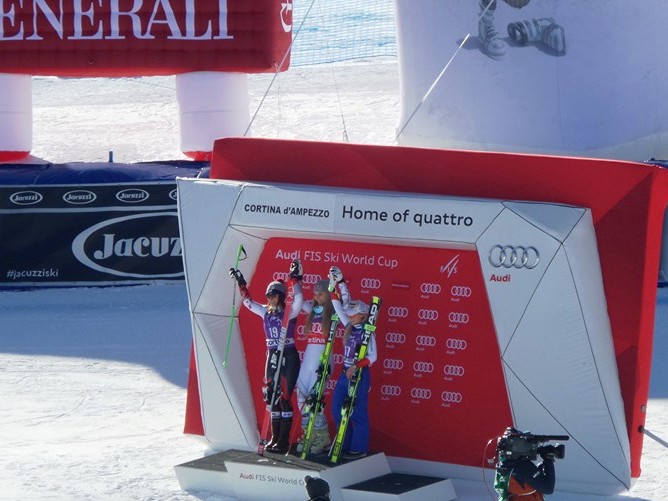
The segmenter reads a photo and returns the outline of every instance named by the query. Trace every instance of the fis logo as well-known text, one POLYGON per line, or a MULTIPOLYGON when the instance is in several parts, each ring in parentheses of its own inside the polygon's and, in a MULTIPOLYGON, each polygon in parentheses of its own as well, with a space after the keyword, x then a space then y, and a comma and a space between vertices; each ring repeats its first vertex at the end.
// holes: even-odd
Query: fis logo
POLYGON ((459 255, 455 255, 449 262, 442 266, 441 266, 440 270, 441 274, 446 274, 448 279, 454 274, 458 273, 458 265, 460 257, 459 255))

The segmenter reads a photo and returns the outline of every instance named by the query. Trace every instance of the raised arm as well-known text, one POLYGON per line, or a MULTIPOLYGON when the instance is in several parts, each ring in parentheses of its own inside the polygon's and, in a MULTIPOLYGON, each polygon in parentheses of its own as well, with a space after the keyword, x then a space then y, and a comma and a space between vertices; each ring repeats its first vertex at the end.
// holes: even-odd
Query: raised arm
POLYGON ((304 304, 302 288, 303 271, 303 267, 300 260, 294 260, 291 264, 289 274, 289 278, 293 285, 293 300, 289 318, 292 319, 296 318, 300 313, 304 304))
POLYGON ((230 268, 229 273, 232 278, 237 282, 239 290, 244 306, 252 312, 263 318, 266 311, 266 306, 252 300, 249 292, 247 288, 247 283, 243 275, 240 270, 234 268, 230 268))

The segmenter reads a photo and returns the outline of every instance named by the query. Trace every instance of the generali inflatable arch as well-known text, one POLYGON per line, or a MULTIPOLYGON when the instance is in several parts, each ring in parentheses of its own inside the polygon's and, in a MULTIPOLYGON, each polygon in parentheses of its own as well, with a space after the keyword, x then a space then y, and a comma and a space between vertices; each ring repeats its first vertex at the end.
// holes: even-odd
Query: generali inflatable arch
POLYGON ((565 459, 559 461, 559 490, 605 494, 624 492, 639 475, 649 380, 661 227, 668 194, 668 174, 659 167, 617 161, 414 148, 230 138, 215 142, 211 180, 179 180, 179 213, 194 335, 185 432, 204 435, 213 448, 255 449, 263 410, 260 386, 264 350, 257 320, 243 311, 231 318, 232 286, 227 272, 241 243, 249 255, 241 265, 252 293, 261 294, 267 281, 284 275, 291 259, 299 256, 306 268, 305 291, 335 263, 345 271, 354 297, 383 296, 384 304, 377 332, 380 356, 373 369, 372 448, 386 453, 396 471, 478 479, 485 443, 511 424, 538 433, 571 435, 565 459), (498 245, 537 252, 515 267, 502 267, 492 257, 498 245), (227 368, 221 367, 230 320, 233 327, 227 368))
POLYGON ((608 158, 642 161, 652 158, 668 158, 668 103, 664 98, 668 85, 668 68, 657 48, 668 46, 668 32, 665 28, 665 1, 647 0, 641 3, 616 0, 423 0, 417 10, 412 0, 395 0, 395 8, 402 93, 399 142, 404 145, 608 158), (456 56, 443 74, 442 70, 456 51, 456 56))
POLYGON ((165 75, 176 74, 177 99, 180 107, 181 129, 181 149, 189 156, 199 160, 208 160, 215 138, 233 135, 243 135, 249 124, 246 73, 285 71, 288 67, 292 25, 292 2, 278 0, 244 1, 222 0, 200 1, 191 0, 77 1, 26 0, 22 2, 0 1, 0 162, 26 158, 32 148, 32 104, 30 75, 81 77, 111 77, 165 75))

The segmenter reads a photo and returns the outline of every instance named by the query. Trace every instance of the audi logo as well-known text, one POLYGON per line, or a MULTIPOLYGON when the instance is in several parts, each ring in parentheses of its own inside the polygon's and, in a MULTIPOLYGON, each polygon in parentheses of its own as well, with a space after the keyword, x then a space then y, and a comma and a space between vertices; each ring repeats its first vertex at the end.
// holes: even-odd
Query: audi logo
MULTIPOLYGON (((305 274, 302 280, 304 284, 314 284, 320 280, 321 280, 321 276, 316 274, 305 274)), ((289 279, 289 272, 275 272, 273 275, 273 280, 282 280, 288 283, 289 279)))
POLYGON ((430 398, 431 396, 431 390, 427 388, 417 388, 415 387, 411 389, 411 397, 417 399, 426 400, 430 398))
POLYGON ((385 338, 387 343, 392 344, 404 344, 406 341, 406 336, 404 333, 392 332, 387 332, 385 338))
POLYGON ((440 293, 442 289, 440 284, 432 283, 422 283, 420 289, 421 293, 428 294, 438 294, 440 293))
POLYGON ((386 369, 395 370, 399 370, 403 368, 404 364, 403 360, 399 359, 385 359, 383 362, 383 367, 386 369))
POLYGON ((442 391, 441 397, 442 401, 448 403, 461 403, 463 398, 461 393, 457 392, 444 391, 443 393, 442 391))
POLYGON ((472 290, 470 287, 464 286, 452 286, 451 289, 451 295, 454 297, 470 297, 472 294, 472 290))
POLYGON ((404 307, 401 307, 393 306, 388 309, 388 314, 390 317, 397 318, 406 318, 408 315, 408 308, 404 307))
POLYGON ((446 346, 448 349, 459 350, 464 350, 467 348, 467 344, 466 340, 460 339, 449 338, 446 342, 446 346))
POLYGON ((435 346, 436 344, 436 339, 434 336, 418 335, 415 340, 416 344, 419 346, 435 346))
POLYGON ((540 260, 540 255, 536 248, 532 246, 526 247, 520 246, 500 245, 496 244, 490 251, 489 256, 489 261, 492 266, 509 268, 513 267, 518 269, 521 268, 532 269, 536 267, 540 260))
POLYGON ((336 385, 337 379, 335 378, 329 378, 327 381, 326 387, 328 391, 333 391, 336 385))
POLYGON ((379 289, 381 285, 381 281, 379 279, 371 278, 363 278, 360 284, 362 289, 379 289))
POLYGON ((460 377, 464 375, 465 371, 464 367, 455 365, 445 365, 444 368, 444 374, 447 376, 455 376, 460 377))
POLYGON ((415 372, 424 373, 432 373, 434 369, 434 367, 433 363, 429 362, 421 361, 416 361, 413 365, 413 369, 415 372))
POLYGON ((394 385, 382 385, 381 388, 381 395, 384 396, 397 396, 401 395, 401 390, 400 386, 394 385))
POLYGON ((469 321, 469 316, 467 313, 455 312, 451 312, 448 316, 448 320, 453 323, 463 324, 467 324, 469 321))
POLYGON ((332 354, 332 358, 333 364, 338 365, 343 363, 343 355, 338 353, 333 355, 332 354))
POLYGON ((437 310, 424 309, 420 309, 418 312, 418 318, 421 320, 436 320, 439 318, 439 314, 437 310))

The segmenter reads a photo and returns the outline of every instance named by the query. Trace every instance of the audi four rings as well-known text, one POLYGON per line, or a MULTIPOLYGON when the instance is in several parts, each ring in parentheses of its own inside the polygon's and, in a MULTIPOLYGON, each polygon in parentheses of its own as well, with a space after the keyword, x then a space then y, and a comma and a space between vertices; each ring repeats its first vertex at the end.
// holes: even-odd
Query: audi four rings
POLYGON ((446 346, 448 349, 459 350, 465 350, 467 346, 467 344, 466 340, 461 339, 449 338, 446 342, 446 346))
POLYGON ((420 292, 424 294, 440 294, 442 288, 440 284, 432 283, 422 283, 420 287, 420 292))
POLYGON ((540 255, 537 249, 532 246, 525 247, 521 246, 501 245, 497 244, 490 249, 489 257, 489 261, 492 266, 496 267, 533 269, 537 266, 540 260, 540 255))
POLYGON ((399 359, 384 359, 383 363, 383 367, 386 369, 393 370, 400 370, 403 368, 404 364, 403 360, 399 359))
POLYGON ((466 286, 459 286, 455 285, 451 287, 451 295, 454 297, 470 297, 472 294, 472 290, 470 287, 466 286))
POLYGON ((362 289, 379 289, 381 286, 381 282, 379 279, 371 278, 363 278, 360 283, 362 289))
POLYGON ((453 323, 466 324, 468 323, 470 318, 468 314, 467 313, 457 312, 451 312, 448 316, 448 320, 453 323))
POLYGON ((441 400, 446 403, 459 403, 461 402, 463 398, 461 393, 457 392, 444 391, 441 395, 441 400))
MULTIPOLYGON (((323 278, 319 275, 313 274, 305 274, 302 280, 304 284, 314 284, 323 278)), ((273 280, 280 280, 289 281, 289 272, 275 272, 273 275, 273 280)))
POLYGON ((419 335, 415 338, 416 345, 421 346, 436 346, 436 337, 433 336, 419 335))
POLYGON ((437 310, 425 309, 421 309, 419 310, 418 311, 418 318, 421 320, 436 320, 439 318, 439 314, 437 310))
POLYGON ((431 396, 431 390, 427 388, 417 388, 415 387, 411 389, 411 397, 417 399, 423 399, 425 400, 430 398, 431 396))
POLYGON ((390 317, 399 318, 406 318, 408 315, 408 309, 407 307, 403 307, 391 306, 388 310, 388 314, 390 317))
POLYGON ((387 332, 385 338, 387 343, 390 344, 404 344, 406 341, 406 336, 404 333, 394 332, 387 332))
POLYGON ((444 368, 444 375, 449 376, 455 376, 459 377, 464 376, 465 372, 465 370, 463 366, 451 365, 445 365, 444 368))
POLYGON ((401 395, 401 389, 399 386, 395 385, 382 385, 381 388, 381 395, 386 396, 397 396, 401 395))
POLYGON ((415 372, 422 373, 432 373, 434 370, 434 364, 430 362, 422 361, 416 361, 413 365, 413 369, 415 372))

